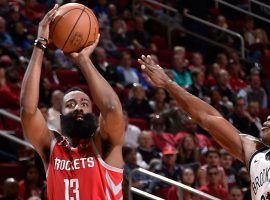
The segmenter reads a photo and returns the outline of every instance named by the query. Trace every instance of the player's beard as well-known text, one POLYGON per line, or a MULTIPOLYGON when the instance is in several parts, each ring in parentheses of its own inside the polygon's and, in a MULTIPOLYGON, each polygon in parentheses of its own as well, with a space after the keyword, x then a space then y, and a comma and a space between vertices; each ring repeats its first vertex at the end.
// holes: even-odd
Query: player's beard
POLYGON ((83 114, 78 112, 77 110, 66 115, 61 115, 61 124, 62 134, 68 137, 72 138, 87 139, 91 137, 96 131, 97 127, 97 120, 96 116, 92 113, 83 114), (79 114, 83 116, 82 119, 77 119, 77 115, 79 114))

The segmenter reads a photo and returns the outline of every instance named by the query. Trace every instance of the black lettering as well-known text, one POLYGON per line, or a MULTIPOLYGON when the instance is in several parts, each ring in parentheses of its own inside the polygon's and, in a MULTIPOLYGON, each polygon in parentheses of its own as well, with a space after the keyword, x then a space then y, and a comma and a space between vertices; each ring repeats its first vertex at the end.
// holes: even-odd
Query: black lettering
POLYGON ((264 178, 264 170, 260 172, 260 179, 259 177, 260 186, 262 186, 264 182, 263 180, 264 178))
POLYGON ((256 186, 254 182, 252 182, 252 188, 255 195, 256 195, 257 191, 257 190, 256 186))
POLYGON ((259 177, 257 175, 255 178, 255 182, 257 189, 260 187, 259 181, 259 177))
POLYGON ((270 178, 269 174, 270 168, 270 167, 267 167, 266 169, 266 173, 267 181, 270 182, 269 178, 270 178))

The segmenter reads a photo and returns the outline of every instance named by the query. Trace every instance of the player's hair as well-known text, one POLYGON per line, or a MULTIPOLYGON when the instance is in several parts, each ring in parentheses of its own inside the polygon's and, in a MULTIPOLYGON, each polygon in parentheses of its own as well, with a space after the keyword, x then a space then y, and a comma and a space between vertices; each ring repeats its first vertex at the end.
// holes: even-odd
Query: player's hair
POLYGON ((69 93, 75 91, 79 91, 85 93, 81 88, 77 87, 72 87, 68 89, 64 92, 64 96, 69 93))

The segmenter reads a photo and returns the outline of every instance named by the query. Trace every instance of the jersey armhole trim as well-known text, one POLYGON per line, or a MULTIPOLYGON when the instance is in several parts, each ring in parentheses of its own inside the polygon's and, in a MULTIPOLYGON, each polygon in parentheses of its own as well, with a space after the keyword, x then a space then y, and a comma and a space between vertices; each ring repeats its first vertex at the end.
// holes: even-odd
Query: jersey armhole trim
POLYGON ((265 146, 266 147, 263 147, 254 152, 250 158, 248 164, 248 170, 250 174, 250 168, 252 160, 254 157, 256 155, 261 152, 266 150, 269 149, 269 148, 265 146))
POLYGON ((94 145, 93 137, 91 140, 91 144, 95 154, 96 155, 98 160, 102 166, 109 170, 120 173, 123 173, 123 169, 116 167, 110 165, 105 162, 102 158, 97 149, 95 143, 94 145))

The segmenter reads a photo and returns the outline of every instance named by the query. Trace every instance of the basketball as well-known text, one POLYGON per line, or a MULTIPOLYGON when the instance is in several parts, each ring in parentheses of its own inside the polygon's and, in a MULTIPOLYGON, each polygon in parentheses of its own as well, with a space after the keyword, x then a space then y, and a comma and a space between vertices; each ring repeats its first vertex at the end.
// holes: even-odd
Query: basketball
POLYGON ((68 3, 58 8, 56 15, 50 26, 50 38, 55 46, 60 49, 65 53, 79 52, 81 50, 85 47, 93 43, 96 39, 99 32, 99 28, 97 19, 95 15, 92 10, 85 6, 81 4, 75 3, 68 3))

